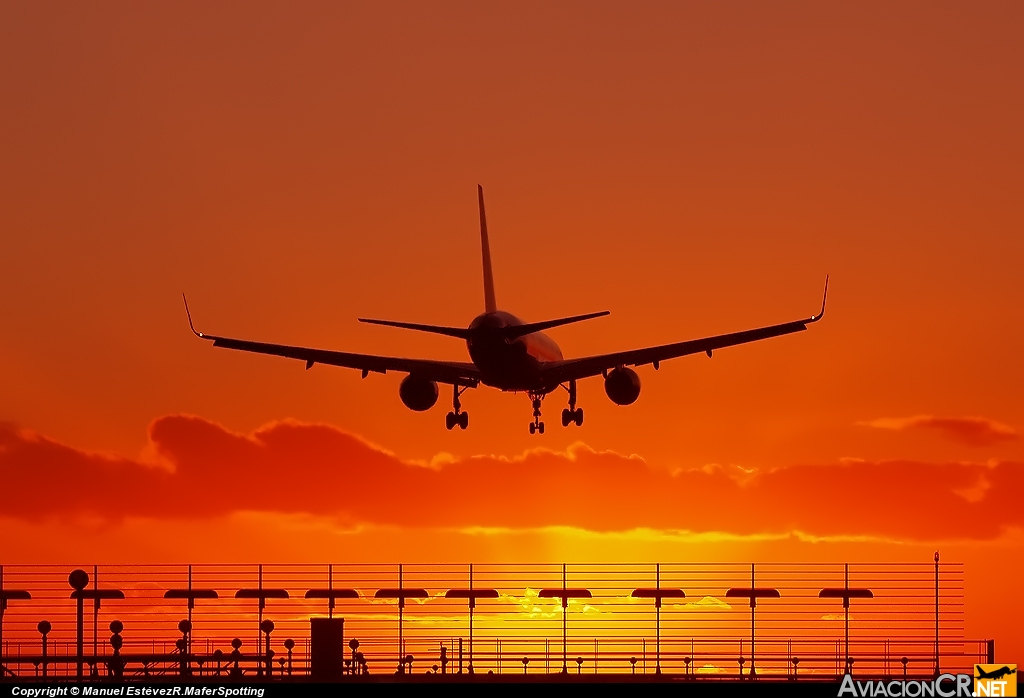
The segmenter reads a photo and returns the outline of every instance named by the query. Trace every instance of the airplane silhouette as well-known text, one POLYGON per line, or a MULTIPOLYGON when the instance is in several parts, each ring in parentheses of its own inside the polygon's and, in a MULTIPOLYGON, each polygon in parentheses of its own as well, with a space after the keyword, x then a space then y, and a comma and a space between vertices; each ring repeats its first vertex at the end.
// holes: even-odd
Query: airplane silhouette
POLYGON ((820 313, 805 319, 728 334, 627 351, 577 358, 565 359, 556 343, 542 331, 610 314, 604 311, 527 324, 510 313, 498 310, 496 304, 482 187, 478 186, 485 311, 464 328, 360 318, 361 322, 450 336, 466 341, 471 362, 440 361, 379 356, 273 344, 210 335, 196 331, 183 294, 190 327, 196 336, 213 342, 213 346, 303 360, 307 370, 318 363, 362 370, 362 375, 392 371, 409 374, 400 383, 399 396, 407 408, 422 412, 434 406, 439 396, 438 383, 452 385, 453 409, 446 416, 446 429, 468 427, 468 412, 462 411, 460 398, 464 391, 482 384, 509 392, 526 392, 532 401, 533 417, 529 432, 544 434, 541 406, 544 397, 562 386, 568 393, 568 407, 562 411, 562 426, 583 424, 583 410, 577 406, 577 380, 602 375, 607 396, 618 405, 630 405, 639 398, 641 379, 631 367, 652 364, 656 371, 665 360, 704 352, 710 358, 714 350, 801 331, 823 317, 829 280, 827 276, 820 313))
POLYGON ((978 673, 978 678, 989 679, 999 679, 1011 674, 1016 673, 1016 668, 1011 669, 1007 666, 1002 667, 989 673, 988 673, 979 667, 976 668, 978 673))

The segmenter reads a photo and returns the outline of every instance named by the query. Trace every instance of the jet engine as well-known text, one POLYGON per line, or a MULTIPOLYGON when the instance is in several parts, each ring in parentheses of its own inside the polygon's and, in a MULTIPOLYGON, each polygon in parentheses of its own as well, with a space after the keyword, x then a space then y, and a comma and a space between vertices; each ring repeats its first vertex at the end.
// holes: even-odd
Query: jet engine
POLYGON ((618 367, 609 372, 605 379, 605 391, 609 398, 618 405, 629 405, 636 401, 640 393, 641 385, 640 378, 636 372, 628 368, 618 367))
POLYGON ((437 383, 411 374, 402 380, 399 390, 400 397, 405 406, 414 411, 424 411, 429 409, 436 403, 439 393, 437 383))

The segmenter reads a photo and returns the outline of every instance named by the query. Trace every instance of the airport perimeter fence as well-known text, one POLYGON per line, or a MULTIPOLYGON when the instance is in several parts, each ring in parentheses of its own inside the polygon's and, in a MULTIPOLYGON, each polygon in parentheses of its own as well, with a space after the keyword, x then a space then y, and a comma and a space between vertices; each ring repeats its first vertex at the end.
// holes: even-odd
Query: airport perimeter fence
POLYGON ((193 680, 296 680, 311 675, 311 619, 333 617, 344 632, 339 669, 350 677, 400 673, 603 673, 684 676, 696 680, 747 677, 830 680, 848 670, 856 675, 901 678, 970 671, 993 654, 991 641, 964 639, 964 570, 961 563, 789 564, 675 563, 653 564, 542 564, 102 565, 0 565, 0 662, 5 680, 104 678, 143 680, 188 676, 193 680))

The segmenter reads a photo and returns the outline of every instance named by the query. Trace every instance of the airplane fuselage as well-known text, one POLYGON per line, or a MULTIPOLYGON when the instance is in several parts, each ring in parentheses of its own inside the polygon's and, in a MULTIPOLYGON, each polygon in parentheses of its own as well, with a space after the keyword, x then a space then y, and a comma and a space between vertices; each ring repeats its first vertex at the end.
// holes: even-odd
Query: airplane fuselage
POLYGON ((533 391, 546 393, 556 388, 543 383, 540 370, 542 363, 561 360, 563 356, 557 344, 543 332, 536 332, 512 339, 502 336, 499 330, 508 327, 521 326, 526 323, 508 312, 497 311, 478 315, 468 327, 474 333, 466 342, 471 359, 481 373, 481 380, 484 384, 507 391, 533 391))

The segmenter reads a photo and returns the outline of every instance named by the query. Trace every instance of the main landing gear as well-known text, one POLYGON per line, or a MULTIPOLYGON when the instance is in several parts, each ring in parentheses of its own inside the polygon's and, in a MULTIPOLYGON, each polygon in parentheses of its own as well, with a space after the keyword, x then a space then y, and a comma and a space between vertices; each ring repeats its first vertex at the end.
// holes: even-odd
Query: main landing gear
MULTIPOLYGON (((584 419, 583 409, 576 406, 577 398, 576 380, 570 380, 567 388, 563 385, 569 394, 569 407, 562 410, 561 418, 562 426, 566 427, 572 424, 582 426, 584 419)), ((545 395, 539 392, 528 393, 532 400, 534 421, 530 425, 530 434, 544 434, 544 422, 540 421, 542 401, 545 395)))
POLYGON ((453 387, 453 411, 446 414, 446 428, 451 431, 457 424, 461 430, 465 430, 468 426, 468 413, 461 411, 460 395, 468 388, 455 385, 453 387))
POLYGON ((583 408, 576 408, 576 403, 577 397, 575 380, 569 381, 569 407, 563 410, 561 416, 562 427, 566 427, 573 422, 577 426, 582 426, 584 418, 583 408))
POLYGON ((529 429, 531 434, 537 433, 542 434, 544 433, 544 423, 540 421, 541 413, 541 406, 544 395, 543 393, 530 393, 534 412, 533 413, 534 421, 530 424, 529 429))

